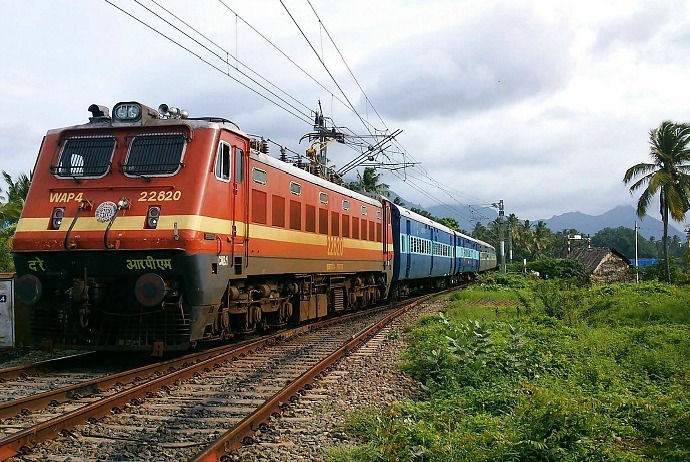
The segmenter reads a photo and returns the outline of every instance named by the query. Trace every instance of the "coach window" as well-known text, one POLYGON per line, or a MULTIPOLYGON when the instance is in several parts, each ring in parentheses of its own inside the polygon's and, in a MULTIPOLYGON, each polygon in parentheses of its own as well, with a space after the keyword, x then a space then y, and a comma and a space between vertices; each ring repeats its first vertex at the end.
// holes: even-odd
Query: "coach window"
POLYGON ((243 155, 243 150, 236 147, 235 150, 235 180, 238 184, 243 181, 244 168, 243 155))
POLYGON ((291 181, 290 184, 290 192, 295 195, 301 195, 301 193, 302 189, 300 184, 293 181, 291 181))
POLYGON ((215 175, 219 180, 228 182, 230 179, 230 147, 227 143, 221 142, 218 147, 215 169, 215 175))

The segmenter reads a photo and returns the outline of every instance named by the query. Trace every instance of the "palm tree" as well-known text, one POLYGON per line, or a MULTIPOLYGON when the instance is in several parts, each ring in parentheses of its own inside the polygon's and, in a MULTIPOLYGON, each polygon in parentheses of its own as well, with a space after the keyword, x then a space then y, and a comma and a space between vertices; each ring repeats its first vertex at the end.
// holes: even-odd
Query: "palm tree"
POLYGON ((519 219, 515 213, 510 213, 506 219, 506 228, 508 232, 508 243, 509 251, 508 249, 509 262, 512 263, 513 255, 513 240, 515 236, 518 236, 521 223, 519 219))
POLYGON ((626 172, 623 180, 626 185, 630 183, 637 177, 641 177, 630 186, 629 190, 631 194, 646 185, 638 200, 637 209, 637 215, 641 218, 645 215, 654 196, 659 193, 660 211, 663 224, 663 240, 662 244, 664 257, 666 261, 666 272, 667 280, 670 284, 670 264, 668 252, 668 228, 669 214, 675 221, 682 221, 689 209, 690 181, 690 124, 676 124, 670 121, 663 121, 658 128, 651 129, 649 135, 650 155, 653 163, 639 163, 629 168, 626 172))
MULTIPOLYGON (((0 194, 0 272, 10 272, 14 271, 14 267, 11 256, 11 239, 13 235, 27 196, 30 183, 28 176, 24 174, 20 175, 16 182, 12 179, 10 175, 3 171, 2 174, 9 187, 6 195, 0 194)), ((3 193, 1 188, 0 193, 3 193)))
POLYGON ((6 195, 0 195, 0 229, 5 237, 11 237, 14 233, 16 225, 19 220, 28 192, 31 181, 27 174, 21 174, 15 182, 7 172, 2 171, 2 175, 9 186, 6 195))
POLYGON ((542 257, 545 253, 547 248, 551 245, 553 236, 551 230, 549 229, 544 221, 539 221, 536 226, 533 233, 533 258, 537 258, 542 257))
POLYGON ((375 167, 365 167, 364 171, 362 175, 358 174, 358 178, 356 182, 350 183, 351 189, 359 190, 375 194, 387 196, 389 195, 388 188, 389 190, 389 185, 384 183, 379 183, 381 174, 377 173, 375 167))

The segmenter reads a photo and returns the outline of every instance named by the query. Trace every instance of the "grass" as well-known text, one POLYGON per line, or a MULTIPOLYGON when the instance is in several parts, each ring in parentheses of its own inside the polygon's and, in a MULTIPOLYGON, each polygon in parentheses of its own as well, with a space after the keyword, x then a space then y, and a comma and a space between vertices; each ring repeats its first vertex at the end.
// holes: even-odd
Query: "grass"
POLYGON ((346 430, 358 437, 362 444, 329 452, 329 460, 378 461, 413 460, 436 461, 640 461, 645 460, 690 461, 690 295, 681 289, 655 283, 584 287, 561 281, 509 280, 497 282, 495 278, 484 285, 452 295, 445 312, 423 318, 409 333, 411 345, 404 355, 402 368, 424 384, 427 395, 423 401, 398 403, 385 410, 366 410, 350 416, 346 430))

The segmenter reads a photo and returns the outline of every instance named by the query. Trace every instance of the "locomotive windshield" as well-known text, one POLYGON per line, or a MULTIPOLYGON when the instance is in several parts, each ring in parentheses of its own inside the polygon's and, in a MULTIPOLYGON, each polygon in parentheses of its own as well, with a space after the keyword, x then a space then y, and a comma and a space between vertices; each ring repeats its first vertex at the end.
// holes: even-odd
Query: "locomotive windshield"
POLYGON ((155 135, 143 135, 137 136, 132 140, 128 156, 122 169, 125 174, 133 176, 150 176, 173 175, 182 165, 181 161, 186 142, 185 136, 181 134, 157 134, 155 135))
POLYGON ((116 142, 115 138, 111 137, 90 137, 86 138, 73 138, 66 140, 60 159, 57 166, 52 166, 53 172, 56 176, 68 178, 81 177, 100 177, 106 174, 110 166, 116 142))

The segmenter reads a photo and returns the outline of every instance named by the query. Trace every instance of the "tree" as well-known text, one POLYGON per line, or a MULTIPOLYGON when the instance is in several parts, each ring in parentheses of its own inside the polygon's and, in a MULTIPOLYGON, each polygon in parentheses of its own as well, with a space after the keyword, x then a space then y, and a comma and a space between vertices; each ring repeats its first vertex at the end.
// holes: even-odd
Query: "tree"
POLYGON ((410 210, 413 212, 418 214, 424 217, 434 221, 437 219, 430 212, 414 207, 413 206, 410 210))
POLYGON ((384 183, 379 183, 381 174, 377 173, 375 167, 365 167, 364 171, 361 176, 358 171, 357 177, 358 177, 357 181, 349 184, 350 189, 362 191, 385 196, 389 196, 389 185, 384 183))
POLYGON ((7 172, 2 171, 2 175, 9 186, 6 193, 0 188, 0 271, 12 271, 13 267, 10 254, 11 248, 11 240, 22 212, 29 188, 30 182, 28 175, 22 173, 15 182, 7 172))
POLYGON ((544 221, 539 221, 534 229, 533 238, 533 252, 532 257, 535 259, 545 256, 553 240, 553 234, 544 221))
POLYGON ((631 194, 646 186, 639 197, 637 207, 637 215, 641 218, 645 215, 652 200, 658 193, 659 197, 660 211, 663 224, 663 235, 662 244, 666 268, 667 281, 671 283, 670 262, 668 252, 668 226, 669 216, 678 221, 683 220, 689 208, 690 180, 690 124, 676 124, 670 121, 663 121, 658 128, 650 130, 649 135, 650 155, 653 163, 640 163, 631 167, 626 171, 623 180, 626 185, 632 182, 636 177, 641 177, 630 186, 629 190, 631 194))
POLYGON ((508 259, 510 263, 512 263, 513 255, 513 248, 514 238, 519 235, 520 229, 522 224, 518 218, 515 213, 510 213, 506 219, 506 226, 508 237, 508 259))
POLYGON ((439 223, 449 228, 457 231, 461 231, 460 228, 459 224, 457 220, 451 217, 443 217, 445 218, 440 218, 436 220, 439 223))
POLYGON ((393 202, 396 205, 403 207, 405 207, 405 204, 403 200, 398 196, 396 196, 393 202))

